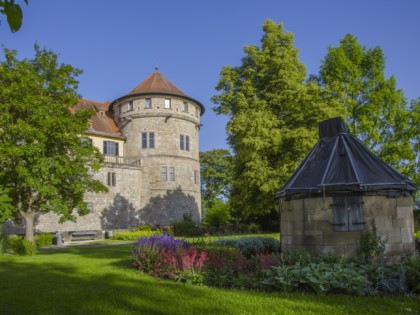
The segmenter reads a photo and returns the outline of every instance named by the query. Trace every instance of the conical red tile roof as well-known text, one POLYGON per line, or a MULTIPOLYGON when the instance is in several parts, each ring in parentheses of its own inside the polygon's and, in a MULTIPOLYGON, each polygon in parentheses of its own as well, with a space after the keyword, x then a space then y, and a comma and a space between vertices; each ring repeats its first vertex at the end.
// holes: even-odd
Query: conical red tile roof
POLYGON ((177 95, 183 96, 187 96, 171 82, 164 76, 160 72, 156 71, 146 79, 130 92, 129 95, 143 93, 161 93, 177 95))
POLYGON ((110 110, 113 111, 113 106, 118 103, 125 99, 130 98, 136 95, 159 94, 171 96, 179 96, 193 101, 199 105, 201 109, 201 115, 205 112, 205 108, 202 103, 189 96, 185 94, 164 76, 164 75, 157 71, 156 71, 147 78, 126 95, 119 98, 110 103, 110 110))

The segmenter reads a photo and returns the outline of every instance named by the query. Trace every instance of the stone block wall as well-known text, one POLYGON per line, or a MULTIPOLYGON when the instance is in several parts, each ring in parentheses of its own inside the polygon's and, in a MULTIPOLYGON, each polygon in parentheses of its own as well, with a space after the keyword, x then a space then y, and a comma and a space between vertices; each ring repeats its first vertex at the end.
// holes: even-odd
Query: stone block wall
POLYGON ((67 231, 103 230, 116 229, 126 229, 140 224, 139 215, 139 211, 141 203, 139 190, 141 177, 141 171, 140 167, 120 164, 108 164, 95 174, 95 178, 107 185, 107 180, 108 172, 115 172, 116 180, 116 186, 107 186, 109 190, 108 193, 97 193, 89 192, 85 194, 84 201, 93 204, 93 209, 91 213, 83 216, 77 216, 76 222, 67 221, 62 224, 58 223, 58 216, 53 213, 48 213, 38 217, 35 226, 36 230, 44 232, 67 231))
MULTIPOLYGON (((342 256, 353 256, 357 254, 358 245, 362 231, 355 231, 337 232, 333 230, 333 220, 332 197, 289 200, 282 203, 280 209, 281 245, 284 252, 297 249, 307 249, 312 255, 331 253, 342 256)), ((386 260, 390 263, 398 263, 404 255, 414 254, 414 242, 413 235, 414 231, 413 206, 413 201, 412 197, 389 198, 385 196, 363 196, 363 203, 364 221, 366 222, 365 229, 369 227, 374 218, 377 229, 377 233, 386 244, 385 253, 386 260)))

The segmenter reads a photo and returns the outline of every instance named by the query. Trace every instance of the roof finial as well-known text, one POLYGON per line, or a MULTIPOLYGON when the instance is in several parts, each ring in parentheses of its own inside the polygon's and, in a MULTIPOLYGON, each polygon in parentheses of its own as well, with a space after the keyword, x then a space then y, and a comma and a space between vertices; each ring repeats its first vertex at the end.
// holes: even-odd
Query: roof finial
POLYGON ((155 71, 157 72, 159 68, 157 64, 155 66, 155 71))

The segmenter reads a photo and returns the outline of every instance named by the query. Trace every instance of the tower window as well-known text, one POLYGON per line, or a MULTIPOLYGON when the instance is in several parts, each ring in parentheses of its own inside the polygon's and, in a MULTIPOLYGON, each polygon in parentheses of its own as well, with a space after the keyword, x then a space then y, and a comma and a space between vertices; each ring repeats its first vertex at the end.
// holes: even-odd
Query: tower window
POLYGON ((141 143, 141 147, 142 149, 151 148, 155 148, 155 133, 153 132, 142 132, 141 137, 142 135, 141 143))
POLYGON ((155 137, 154 132, 150 132, 149 135, 149 148, 154 148, 155 146, 155 137))
POLYGON ((184 140, 184 135, 181 134, 180 137, 180 150, 184 150, 185 149, 184 140))
POLYGON ((161 170, 161 181, 167 181, 167 167, 162 167, 161 170))
POLYGON ((198 171, 196 170, 194 170, 194 184, 198 184, 198 171))
POLYGON ((119 145, 117 142, 111 141, 103 141, 103 154, 107 155, 118 156, 119 154, 119 145))
POLYGON ((151 98, 146 98, 145 101, 145 108, 149 109, 152 108, 152 102, 151 98))
POLYGON ((169 180, 171 181, 175 181, 175 172, 174 167, 169 167, 169 180))
POLYGON ((188 103, 187 102, 183 102, 183 112, 188 112, 188 103))
POLYGON ((170 109, 171 107, 171 99, 165 99, 165 106, 164 104, 165 109, 170 109))
POLYGON ((107 182, 108 186, 116 186, 116 173, 114 172, 108 172, 107 175, 107 182))
POLYGON ((133 111, 134 108, 133 101, 129 101, 128 106, 128 111, 133 111))
POLYGON ((190 151, 190 137, 187 135, 182 135, 181 133, 180 138, 180 150, 183 150, 190 151))
POLYGON ((147 132, 142 132, 142 147, 143 149, 147 148, 147 132))

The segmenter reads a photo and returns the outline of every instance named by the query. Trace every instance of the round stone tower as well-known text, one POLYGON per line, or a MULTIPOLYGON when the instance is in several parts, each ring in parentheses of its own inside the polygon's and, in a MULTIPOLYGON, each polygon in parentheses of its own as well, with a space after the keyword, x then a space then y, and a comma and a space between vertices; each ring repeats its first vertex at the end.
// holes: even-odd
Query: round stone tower
POLYGON ((139 217, 140 222, 145 223, 166 225, 183 218, 183 214, 190 215, 198 223, 201 219, 201 202, 199 172, 200 168, 199 159, 199 141, 200 117, 204 112, 204 107, 201 103, 185 94, 160 73, 156 71, 125 96, 119 98, 110 104, 110 109, 126 140, 124 147, 124 156, 129 159, 140 160, 142 165, 139 183, 140 204, 133 207, 140 208, 139 217))

